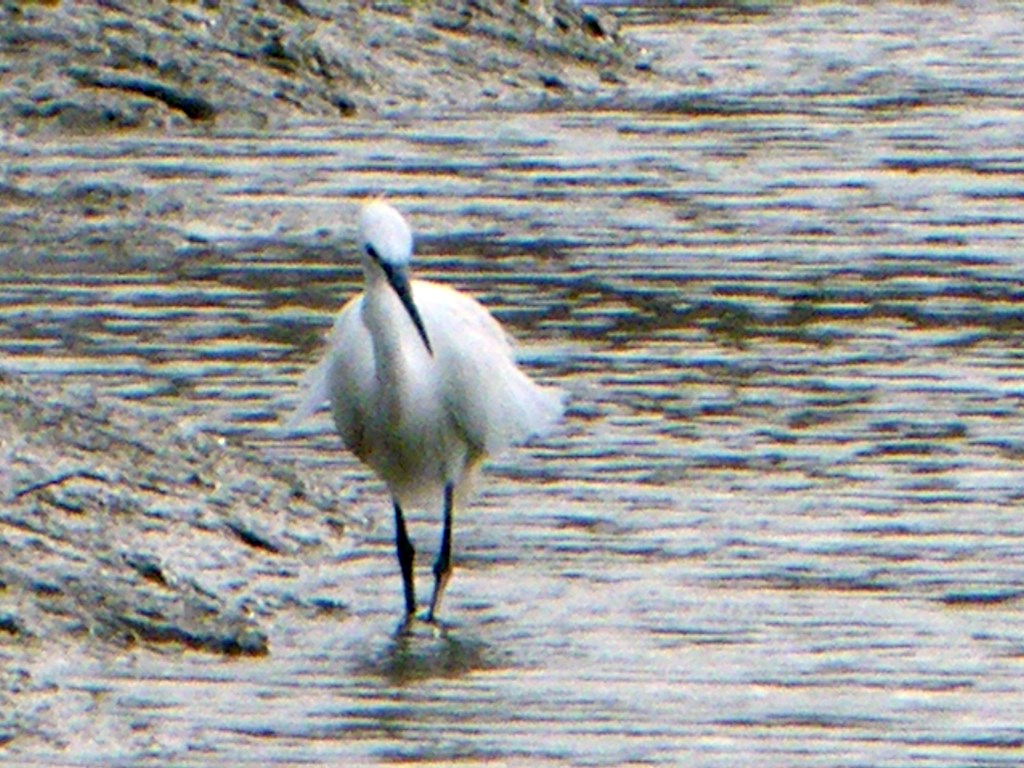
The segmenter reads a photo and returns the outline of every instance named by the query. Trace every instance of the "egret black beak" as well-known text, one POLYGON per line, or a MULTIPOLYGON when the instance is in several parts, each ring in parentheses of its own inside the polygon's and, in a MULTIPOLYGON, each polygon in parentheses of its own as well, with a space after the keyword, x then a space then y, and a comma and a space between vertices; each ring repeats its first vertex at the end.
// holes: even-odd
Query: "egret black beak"
POLYGON ((424 324, 413 300, 410 283, 404 270, 398 269, 382 261, 378 260, 387 278, 389 284, 400 299, 405 309, 417 330, 419 335, 428 351, 432 357, 433 351, 424 324))

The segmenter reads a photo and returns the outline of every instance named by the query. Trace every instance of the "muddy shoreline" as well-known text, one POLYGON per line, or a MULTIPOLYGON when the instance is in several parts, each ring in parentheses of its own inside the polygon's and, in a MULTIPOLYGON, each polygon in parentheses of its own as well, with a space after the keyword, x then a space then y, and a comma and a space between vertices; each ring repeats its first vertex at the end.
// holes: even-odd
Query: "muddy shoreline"
POLYGON ((113 2, 46 4, 5 3, 0 13, 3 85, 0 89, 0 123, 18 135, 46 131, 98 132, 135 129, 179 129, 193 126, 220 131, 272 130, 289 124, 364 116, 533 106, 572 99, 606 97, 648 77, 640 52, 619 35, 613 17, 560 0, 528 3, 511 2, 375 3, 282 0, 249 4, 211 0, 200 3, 151 2, 140 12, 132 4, 113 2))

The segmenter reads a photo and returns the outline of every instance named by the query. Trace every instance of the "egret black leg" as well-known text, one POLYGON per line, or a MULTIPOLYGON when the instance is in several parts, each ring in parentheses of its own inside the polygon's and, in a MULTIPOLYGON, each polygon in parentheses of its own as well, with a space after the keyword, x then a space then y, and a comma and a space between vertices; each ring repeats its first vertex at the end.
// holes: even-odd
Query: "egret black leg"
POLYGON ((444 488, 444 505, 442 538, 439 553, 434 566, 435 584, 427 621, 434 622, 440 607, 442 596, 452 573, 451 556, 452 523, 453 511, 453 485, 449 481, 444 488))
POLYGON ((407 617, 411 617, 415 612, 416 604, 413 570, 415 551, 408 535, 402 511, 396 499, 393 504, 395 520, 396 551, 402 575, 407 617))

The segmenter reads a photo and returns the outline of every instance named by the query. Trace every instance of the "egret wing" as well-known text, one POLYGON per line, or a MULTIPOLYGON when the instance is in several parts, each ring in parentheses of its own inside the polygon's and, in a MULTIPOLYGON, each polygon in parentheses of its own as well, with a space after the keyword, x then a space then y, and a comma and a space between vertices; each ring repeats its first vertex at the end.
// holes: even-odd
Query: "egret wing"
POLYGON ((285 425, 292 429, 332 400, 332 393, 343 393, 344 397, 331 402, 332 408, 339 433, 344 443, 354 450, 360 441, 362 428, 358 406, 368 399, 373 380, 373 355, 371 339, 362 319, 360 308, 362 298, 362 294, 348 301, 339 313, 327 339, 326 350, 321 360, 305 374, 300 385, 303 396, 285 425))
POLYGON ((441 378, 441 387, 448 411, 471 445, 480 453, 494 453, 510 445, 546 431, 559 419, 564 409, 564 395, 561 391, 536 385, 516 366, 511 340, 494 317, 475 299, 436 283, 418 282, 414 285, 415 297, 434 347, 441 378))
POLYGON ((330 360, 328 355, 323 358, 303 375, 299 385, 301 399, 285 422, 285 427, 290 430, 294 430, 315 413, 326 403, 328 395, 328 381, 327 372, 330 360))

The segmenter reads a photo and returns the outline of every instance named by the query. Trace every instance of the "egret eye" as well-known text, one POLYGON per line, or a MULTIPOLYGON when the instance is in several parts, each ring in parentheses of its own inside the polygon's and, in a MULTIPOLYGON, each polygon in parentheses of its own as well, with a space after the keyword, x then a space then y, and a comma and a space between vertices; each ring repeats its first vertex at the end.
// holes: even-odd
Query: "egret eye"
POLYGON ((367 243, 365 246, 365 250, 368 256, 375 261, 379 262, 380 258, 378 253, 372 244, 367 243))

